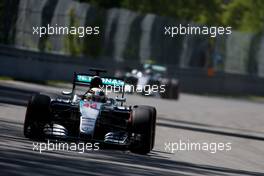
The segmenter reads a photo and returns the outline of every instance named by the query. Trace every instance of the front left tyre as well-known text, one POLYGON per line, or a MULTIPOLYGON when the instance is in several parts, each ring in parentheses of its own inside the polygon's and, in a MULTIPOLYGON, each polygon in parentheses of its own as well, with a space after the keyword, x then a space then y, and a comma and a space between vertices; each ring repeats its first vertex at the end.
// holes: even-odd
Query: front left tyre
POLYGON ((39 140, 43 135, 43 126, 48 122, 49 114, 50 97, 46 95, 36 94, 35 96, 34 94, 28 102, 27 109, 24 122, 24 136, 28 138, 34 139, 38 138, 39 140))

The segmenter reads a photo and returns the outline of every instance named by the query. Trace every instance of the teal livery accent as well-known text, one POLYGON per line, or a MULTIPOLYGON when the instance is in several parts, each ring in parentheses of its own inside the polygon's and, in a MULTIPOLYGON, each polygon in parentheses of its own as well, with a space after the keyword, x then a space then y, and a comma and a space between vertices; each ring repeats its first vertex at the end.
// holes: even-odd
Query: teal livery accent
POLYGON ((86 83, 90 83, 93 77, 94 76, 81 75, 77 75, 77 81, 79 82, 86 83))
MULTIPOLYGON (((119 86, 123 86, 125 85, 124 81, 118 79, 112 78, 101 78, 104 85, 119 86)), ((77 81, 83 83, 91 83, 91 82, 93 78, 93 76, 83 75, 77 75, 77 81)))

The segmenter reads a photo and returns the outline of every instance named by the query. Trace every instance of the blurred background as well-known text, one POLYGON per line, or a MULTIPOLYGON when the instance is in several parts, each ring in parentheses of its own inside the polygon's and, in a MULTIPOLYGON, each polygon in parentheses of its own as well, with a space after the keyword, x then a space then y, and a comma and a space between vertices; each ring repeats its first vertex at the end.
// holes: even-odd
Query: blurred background
POLYGON ((1 67, 0 75, 13 77, 18 79, 34 81, 49 80, 71 80, 72 71, 86 71, 88 66, 104 67, 112 73, 119 69, 130 68, 137 68, 142 64, 149 62, 162 65, 168 68, 168 76, 180 78, 182 91, 195 93, 232 94, 244 95, 245 94, 264 95, 264 34, 264 0, 212 0, 208 1, 192 0, 179 0, 175 1, 165 0, 146 0, 142 1, 128 0, 113 0, 109 1, 97 0, 1 0, 0 5, 0 42, 1 67), (164 26, 176 26, 180 24, 187 25, 187 24, 205 26, 232 26, 232 35, 223 35, 213 38, 203 35, 182 35, 172 38, 164 35, 164 26), (81 38, 77 36, 61 35, 47 35, 40 37, 32 34, 32 26, 48 26, 46 24, 62 26, 100 26, 100 36, 88 36, 81 38))
POLYGON ((153 176, 160 175, 172 176, 179 175, 194 176, 192 175, 251 176, 264 175, 264 117, 264 86, 264 0, 259 0, 0 0, 0 160, 1 175, 94 175, 98 176, 109 175, 120 175, 124 176, 139 175, 153 176), (135 69, 140 70, 145 63, 156 64, 156 70, 167 72, 164 80, 170 80, 170 95, 161 94, 159 98, 127 94, 127 105, 145 104, 157 108, 156 138, 154 149, 146 156, 133 154, 127 151, 111 150, 101 150, 97 152, 86 152, 81 154, 77 152, 50 151, 40 154, 36 151, 32 151, 32 142, 23 136, 23 127, 27 104, 31 95, 39 92, 50 95, 60 95, 62 90, 71 90, 73 72, 87 72, 91 66, 107 69, 110 76, 135 69), (232 27, 232 35, 220 35, 214 38, 204 35, 178 35, 172 38, 164 34, 164 26, 177 26, 180 25, 232 27), (76 35, 45 35, 41 38, 37 35, 33 35, 33 27, 49 25, 54 26, 100 26, 100 35, 91 35, 81 38, 76 35), (180 141, 202 143, 232 143, 232 151, 219 151, 214 154, 203 150, 167 152, 165 148, 168 142, 175 143, 180 141))

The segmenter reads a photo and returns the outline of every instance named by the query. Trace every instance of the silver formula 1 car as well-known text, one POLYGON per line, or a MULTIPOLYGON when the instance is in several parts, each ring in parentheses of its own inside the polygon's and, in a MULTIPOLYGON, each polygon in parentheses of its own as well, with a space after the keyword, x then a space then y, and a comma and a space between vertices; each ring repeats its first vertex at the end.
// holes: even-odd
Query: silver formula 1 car
POLYGON ((37 94, 32 96, 28 103, 24 124, 24 133, 25 137, 33 139, 47 139, 52 138, 86 140, 84 141, 98 142, 103 145, 105 144, 113 146, 121 146, 136 153, 145 154, 149 152, 153 149, 155 138, 156 114, 156 108, 149 106, 142 106, 138 105, 132 106, 128 106, 124 105, 126 100, 124 97, 124 90, 122 93, 122 97, 110 98, 106 96, 102 88, 105 85, 115 87, 115 88, 119 86, 124 87, 125 83, 123 80, 115 78, 105 77, 100 77, 99 74, 104 70, 93 69, 94 74, 80 74, 74 73, 74 75, 72 91, 68 92, 62 91, 63 96, 54 98, 43 94, 37 94), (84 89, 76 89, 76 86, 85 87, 85 91, 81 91, 84 89))
POLYGON ((139 91, 136 91, 146 96, 151 96, 158 97, 166 99, 171 99, 178 100, 179 98, 180 91, 179 86, 179 80, 174 78, 168 78, 167 72, 167 68, 163 66, 159 65, 148 64, 144 64, 142 70, 133 69, 129 72, 127 72, 123 76, 121 72, 119 76, 120 77, 127 81, 125 82, 127 83, 125 91, 129 93, 131 93, 135 92, 133 88, 137 87, 135 88, 139 91), (154 85, 158 90, 159 91, 153 91, 154 85))

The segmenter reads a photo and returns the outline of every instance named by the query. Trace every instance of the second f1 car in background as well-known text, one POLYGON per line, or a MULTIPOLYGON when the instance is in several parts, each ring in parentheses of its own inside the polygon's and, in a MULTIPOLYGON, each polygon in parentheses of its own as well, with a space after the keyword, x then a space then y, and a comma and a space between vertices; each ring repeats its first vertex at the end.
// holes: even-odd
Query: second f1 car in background
POLYGON ((179 86, 179 80, 175 78, 169 78, 167 74, 167 68, 163 66, 159 65, 148 64, 144 64, 142 69, 133 69, 127 72, 118 71, 116 72, 116 76, 117 76, 124 79, 128 85, 126 85, 126 87, 125 91, 127 92, 134 93, 134 92, 139 93, 145 96, 151 96, 163 98, 168 99, 173 99, 178 100, 179 98, 180 91, 179 86))

